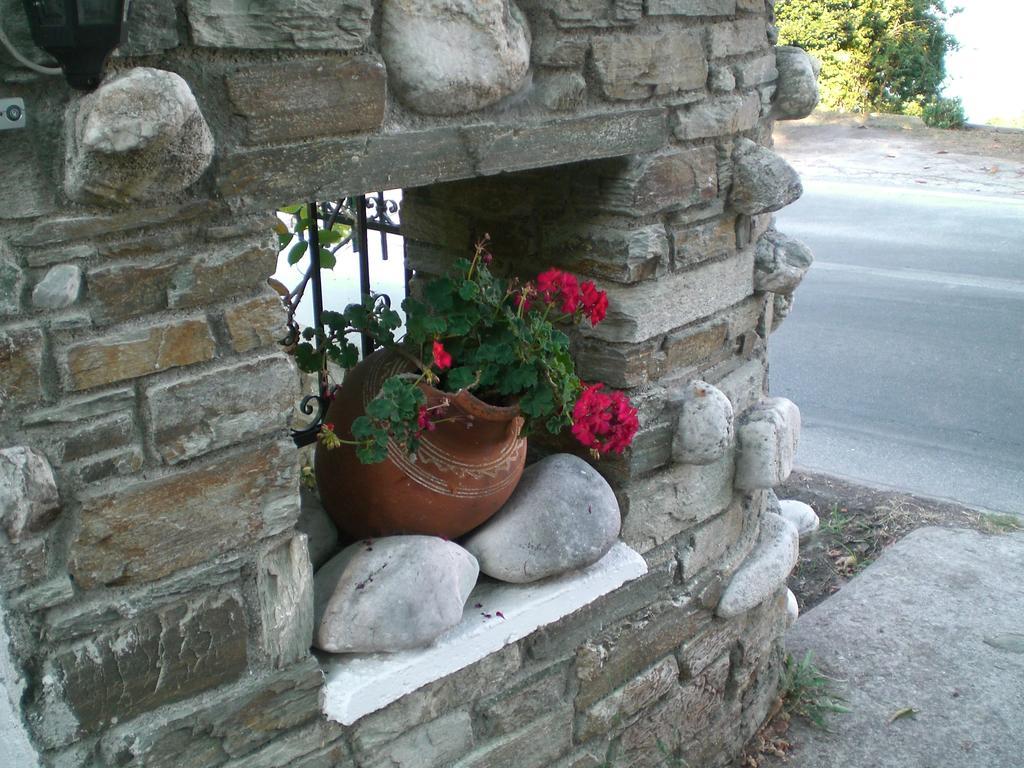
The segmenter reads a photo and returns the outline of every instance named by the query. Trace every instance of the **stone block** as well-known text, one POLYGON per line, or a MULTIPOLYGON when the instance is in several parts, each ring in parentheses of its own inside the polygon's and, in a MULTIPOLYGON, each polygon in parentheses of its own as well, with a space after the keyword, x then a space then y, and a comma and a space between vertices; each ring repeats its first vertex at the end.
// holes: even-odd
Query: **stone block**
POLYGON ((776 65, 776 57, 774 53, 769 53, 751 58, 735 63, 733 70, 735 74, 738 87, 747 89, 775 81, 779 74, 776 65))
POLYGON ((43 352, 44 338, 42 330, 38 326, 22 324, 0 328, 0 413, 15 404, 26 405, 38 402, 43 397, 43 352))
POLYGON ((682 693, 676 693, 649 710, 626 729, 612 745, 610 764, 616 766, 630 766, 630 768, 661 768, 670 764, 682 738, 683 729, 687 724, 682 715, 682 693))
POLYGON ((246 681, 204 701, 201 706, 180 710, 178 714, 139 719, 113 729, 101 739, 100 752, 108 764, 131 768, 213 768, 231 757, 239 757, 319 715, 319 696, 323 675, 316 663, 310 660, 282 672, 246 681))
POLYGON ((456 710, 411 730, 389 743, 377 747, 372 753, 360 757, 359 764, 368 768, 439 768, 452 765, 474 747, 474 739, 469 714, 464 710, 456 710))
POLYGON ((600 209, 638 216, 665 211, 687 208, 716 197, 718 190, 717 167, 717 152, 713 146, 684 149, 675 149, 612 163, 600 171, 599 192, 593 204, 600 209))
POLYGON ((169 703, 179 701, 239 678, 247 666, 247 622, 240 596, 230 591, 205 595, 146 615, 117 629, 101 632, 81 643, 46 660, 43 666, 44 685, 42 711, 47 746, 62 746, 80 733, 90 733, 169 703))
POLYGON ((538 65, 556 68, 569 68, 578 69, 583 67, 590 48, 589 40, 581 39, 566 39, 553 30, 547 35, 538 34, 538 30, 535 25, 533 29, 534 34, 531 53, 532 61, 538 65))
POLYGON ((601 280, 632 283, 663 275, 667 270, 669 262, 669 241, 663 225, 651 225, 633 229, 622 226, 573 224, 552 227, 544 231, 544 246, 540 257, 543 262, 566 268, 577 274, 601 280))
POLYGON ((20 308, 22 288, 24 283, 22 270, 14 260, 6 256, 0 250, 0 316, 17 314, 20 308))
POLYGON ((196 374, 185 378, 150 386, 146 391, 147 414, 155 450, 166 464, 175 464, 233 444, 244 443, 284 429, 289 413, 300 397, 298 374, 289 357, 279 354, 196 374))
POLYGON ((736 12, 737 0, 647 0, 647 14, 651 16, 721 16, 732 15, 736 12))
POLYGON ((10 593, 37 583, 45 579, 48 574, 48 558, 51 547, 47 537, 32 537, 18 544, 13 544, 6 547, 0 561, 0 592, 10 593))
POLYGON ((631 26, 639 21, 643 13, 642 0, 557 0, 551 5, 556 24, 562 28, 591 27, 600 28, 622 26, 631 26))
POLYGON ((737 431, 738 450, 736 476, 736 487, 744 490, 769 489, 784 482, 792 470, 798 445, 801 422, 799 408, 786 398, 768 398, 748 413, 737 431))
MULTIPOLYGON (((41 141, 38 132, 29 129, 8 131, 4 135, 4 168, 17 168, 17 183, 13 183, 14 177, 0 187, 0 209, 3 219, 27 219, 53 216, 58 210, 57 193, 59 186, 53 178, 53 144, 49 139, 41 141)), ((51 60, 48 54, 36 47, 29 33, 27 21, 22 4, 6 0, 6 7, 0 10, 5 22, 5 32, 17 49, 31 58, 51 60), (15 21, 23 22, 24 38, 19 41, 15 28, 15 21)), ((58 115, 42 117, 43 110, 50 111, 50 105, 43 107, 45 97, 41 91, 32 91, 33 114, 45 121, 52 119, 55 124, 59 123, 58 115)), ((5 54, 3 59, 5 82, 14 75, 14 60, 5 54)), ((8 95, 25 95, 27 102, 29 91, 15 91, 8 95)))
POLYGON ((729 678, 730 666, 730 656, 723 655, 708 666, 690 682, 682 688, 680 719, 689 735, 697 734, 712 728, 723 707, 729 678))
POLYGON ((685 29, 653 36, 646 36, 621 34, 597 38, 592 43, 592 58, 598 81, 606 98, 614 100, 635 100, 703 88, 708 74, 708 67, 701 41, 701 32, 696 29, 685 29))
POLYGON ((23 251, 26 264, 31 267, 47 267, 55 264, 77 262, 93 259, 99 254, 96 246, 91 244, 78 245, 61 247, 50 247, 23 251))
POLYGON ((672 270, 684 270, 706 261, 726 258, 736 250, 737 246, 735 235, 735 219, 731 217, 721 217, 694 224, 672 224, 669 228, 672 247, 672 270))
POLYGON ((735 617, 759 605, 773 595, 783 586, 797 562, 799 555, 799 533, 793 525, 777 514, 768 513, 762 518, 756 546, 733 575, 726 587, 716 609, 717 615, 726 618, 735 617))
POLYGON ((670 540, 680 533, 720 513, 730 505, 733 494, 734 461, 730 451, 717 461, 707 465, 680 464, 644 478, 629 482, 619 492, 625 514, 621 536, 626 543, 641 552, 646 552, 670 540))
POLYGON ((79 202, 121 206, 140 201, 155 200, 181 192, 194 184, 211 164, 214 153, 213 136, 186 81, 175 73, 146 67, 137 67, 107 78, 96 90, 74 102, 68 117, 64 185, 68 196, 79 202))
POLYGON ((510 734, 523 728, 560 708, 566 702, 568 694, 568 663, 559 663, 546 667, 522 684, 511 690, 485 699, 475 707, 477 725, 476 732, 478 739, 492 739, 510 734))
POLYGON ((253 144, 282 143, 316 137, 376 130, 382 124, 386 99, 386 75, 383 64, 376 56, 363 55, 345 59, 317 58, 249 65, 229 73, 225 79, 229 97, 236 113, 244 117, 248 141, 253 144))
POLYGON ((238 353, 246 352, 273 344, 284 337, 286 331, 284 311, 279 297, 275 296, 260 296, 230 307, 224 311, 223 317, 229 341, 233 349, 238 353))
POLYGON ((702 264, 686 272, 672 274, 660 280, 627 287, 607 286, 609 309, 604 322, 594 328, 581 327, 581 334, 608 342, 625 342, 638 343, 713 314, 741 301, 753 292, 753 253, 747 250, 725 260, 702 264))
POLYGON ((203 200, 152 207, 127 206, 114 213, 57 215, 35 224, 25 233, 12 239, 13 244, 24 246, 40 246, 58 243, 85 241, 173 221, 184 222, 200 217, 213 218, 222 213, 223 209, 207 200, 203 200))
POLYGON ((454 768, 545 768, 572 747, 572 707, 564 700, 561 705, 549 710, 549 716, 535 722, 517 732, 488 744, 467 756, 456 764, 454 768))
POLYGON ((206 319, 183 319, 155 326, 127 329, 104 336, 72 344, 63 351, 64 372, 68 388, 72 390, 82 390, 139 377, 176 367, 185 366, 213 359, 215 352, 215 343, 206 319))
POLYGON ((329 744, 337 742, 341 734, 337 726, 322 719, 278 736, 256 752, 248 754, 223 764, 222 768, 292 768, 297 761, 321 750, 329 744))
POLYGON ((296 524, 296 531, 307 535, 309 555, 315 571, 338 552, 338 530, 321 504, 316 489, 307 487, 303 482, 300 486, 301 506, 300 515, 296 524))
POLYGON ((643 109, 634 112, 553 118, 537 123, 500 124, 490 123, 460 127, 449 126, 391 134, 378 134, 366 139, 320 139, 309 144, 231 151, 219 165, 218 191, 227 198, 245 197, 249 205, 275 206, 295 195, 294 167, 304 167, 304 189, 316 199, 333 199, 370 190, 420 186, 467 178, 480 174, 489 175, 618 156, 658 149, 668 138, 663 109, 643 109), (320 159, 314 166, 308 164, 311 153, 320 159))
POLYGON ((673 656, 668 656, 590 707, 582 715, 576 729, 575 738, 579 743, 605 735, 643 710, 647 709, 656 701, 678 688, 679 669, 676 660, 673 656))
POLYGON ((283 443, 250 448, 245 451, 181 473, 135 483, 116 492, 85 495, 82 500, 81 528, 70 549, 70 570, 78 585, 86 589, 103 584, 137 584, 159 579, 181 569, 196 565, 234 548, 290 527, 299 513, 293 450, 283 443))
POLYGON ((89 270, 87 278, 88 292, 94 321, 101 325, 114 323, 160 311, 167 307, 167 289, 179 260, 175 254, 154 259, 99 266, 89 270))
POLYGON ((703 620, 704 613, 682 599, 672 601, 661 601, 649 606, 641 613, 601 633, 579 648, 576 653, 576 674, 579 684, 575 705, 578 711, 587 709, 636 677, 639 673, 673 652, 682 642, 692 636, 703 620))
POLYGON ((752 13, 764 13, 765 9, 765 0, 736 0, 736 6, 738 11, 752 13))
POLYGON ((719 390, 706 382, 698 380, 689 383, 681 390, 673 390, 669 396, 679 401, 679 413, 673 443, 673 458, 676 462, 703 465, 711 463, 721 458, 729 448, 734 433, 732 405, 726 396, 719 390))
POLYGON ((268 236, 260 242, 201 249, 186 263, 181 265, 175 270, 168 288, 167 305, 173 309, 198 307, 220 302, 237 294, 246 293, 264 284, 267 277, 275 272, 278 253, 274 234, 268 230, 268 236))
POLYGON ((657 364, 658 345, 656 341, 639 344, 610 344, 602 341, 590 339, 577 339, 572 351, 577 373, 585 381, 601 381, 612 388, 625 389, 643 385, 649 381, 657 364))
POLYGON ((288 768, 356 768, 355 762, 351 759, 348 747, 343 741, 329 746, 323 749, 302 757, 293 762, 288 768))
POLYGON ((681 677, 686 680, 694 680, 711 667, 712 663, 729 656, 743 629, 742 621, 715 618, 709 621, 696 636, 687 641, 680 649, 678 655, 681 677))
POLYGON ((308 656, 313 634, 313 573, 305 534, 298 534, 272 550, 263 554, 257 562, 257 594, 261 620, 260 629, 261 645, 274 668, 283 668, 308 656))
POLYGON ((583 76, 577 72, 555 72, 535 75, 534 82, 540 102, 550 111, 571 111, 579 109, 583 106, 586 94, 586 82, 583 76))
POLYGON ((267 0, 255 8, 246 0, 187 0, 187 13, 193 44, 206 47, 252 49, 355 50, 363 47, 371 33, 372 0, 339 0, 329 5, 303 0, 267 0))
POLYGON ((708 86, 713 93, 731 93, 736 87, 736 78, 730 66, 722 64, 717 64, 710 67, 708 86))
POLYGON ((381 746, 394 740, 415 727, 465 705, 469 702, 489 696, 506 688, 520 668, 521 660, 519 646, 513 643, 484 658, 478 662, 402 697, 383 709, 365 716, 356 723, 352 732, 352 742, 357 751, 368 754, 373 753, 381 746))
POLYGON ((24 534, 40 530, 52 521, 60 510, 60 499, 52 470, 46 456, 27 446, 16 446, 0 450, 0 520, 11 542, 18 543, 24 534))
POLYGON ((525 17, 516 4, 507 0, 476 0, 454 3, 449 0, 385 0, 381 7, 380 48, 388 69, 389 81, 400 101, 415 112, 433 115, 457 115, 479 110, 517 92, 526 84, 530 60, 530 33, 525 17))
POLYGON ((750 508, 740 499, 734 499, 727 509, 719 515, 692 529, 687 544, 677 552, 683 579, 688 580, 694 577, 707 567, 721 563, 726 554, 742 537, 750 508))
POLYGON ((766 20, 762 18, 743 18, 735 21, 715 23, 708 28, 708 41, 711 58, 718 58, 754 52, 769 47, 766 26, 766 20))
POLYGON ((756 125, 760 116, 761 104, 759 96, 755 93, 748 93, 741 95, 729 95, 717 96, 705 102, 674 110, 672 114, 672 127, 675 137, 681 141, 687 141, 701 138, 716 137, 750 130, 756 125))
POLYGON ((32 299, 34 308, 52 310, 63 309, 73 304, 77 301, 81 287, 81 270, 76 264, 62 264, 50 268, 40 282, 33 288, 32 299))
POLYGON ((799 177, 795 170, 778 154, 745 138, 738 138, 734 144, 733 161, 733 182, 729 202, 740 213, 751 215, 776 211, 798 199, 803 191, 799 177))
POLYGON ((175 0, 149 0, 143 3, 132 3, 129 7, 125 35, 125 42, 118 46, 113 55, 118 57, 151 55, 175 48, 180 44, 178 32, 178 22, 175 0))

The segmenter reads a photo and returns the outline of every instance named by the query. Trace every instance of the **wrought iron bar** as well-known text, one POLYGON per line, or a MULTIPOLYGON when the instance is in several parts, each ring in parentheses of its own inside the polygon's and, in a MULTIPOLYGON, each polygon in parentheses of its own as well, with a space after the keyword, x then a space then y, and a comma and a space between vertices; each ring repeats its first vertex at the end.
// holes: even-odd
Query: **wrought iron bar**
MULTIPOLYGON (((356 214, 357 228, 356 237, 354 241, 358 254, 361 297, 371 296, 371 286, 369 268, 368 235, 367 204, 367 197, 362 195, 356 198, 356 214)), ((374 342, 364 333, 361 337, 361 345, 364 358, 374 351, 374 342)))

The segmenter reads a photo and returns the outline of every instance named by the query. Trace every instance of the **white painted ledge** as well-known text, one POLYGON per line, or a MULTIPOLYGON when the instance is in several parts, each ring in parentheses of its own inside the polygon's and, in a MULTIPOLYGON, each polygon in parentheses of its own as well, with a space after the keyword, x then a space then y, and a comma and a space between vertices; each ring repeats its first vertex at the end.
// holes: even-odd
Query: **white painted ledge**
POLYGON ((346 726, 421 687, 467 666, 544 626, 560 619, 647 572, 647 564, 640 555, 619 541, 601 560, 585 569, 532 584, 512 584, 486 580, 478 584, 468 599, 461 623, 444 634, 427 648, 393 653, 343 654, 330 657, 323 665, 326 678, 322 708, 327 718, 346 726))

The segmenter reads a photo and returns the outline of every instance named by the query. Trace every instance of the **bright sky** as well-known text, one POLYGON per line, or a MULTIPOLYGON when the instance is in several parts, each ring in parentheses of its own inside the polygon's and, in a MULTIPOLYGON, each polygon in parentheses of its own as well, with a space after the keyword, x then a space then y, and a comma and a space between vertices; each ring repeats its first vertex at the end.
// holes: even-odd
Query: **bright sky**
POLYGON ((1024 115, 1024 66, 1021 62, 1021 32, 1024 28, 1024 3, 1019 0, 948 0, 947 7, 961 6, 964 10, 950 19, 946 28, 960 41, 960 50, 947 55, 947 79, 944 95, 961 97, 970 122, 983 123, 994 117, 1012 118, 1024 115))

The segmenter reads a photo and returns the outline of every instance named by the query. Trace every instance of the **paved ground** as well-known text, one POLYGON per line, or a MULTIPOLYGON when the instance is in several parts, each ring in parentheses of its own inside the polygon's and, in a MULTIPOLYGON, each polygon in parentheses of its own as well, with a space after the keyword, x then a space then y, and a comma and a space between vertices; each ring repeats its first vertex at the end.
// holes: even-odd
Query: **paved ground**
POLYGON ((794 720, 787 737, 798 745, 787 762, 802 768, 1021 768, 1024 758, 1024 534, 993 536, 967 530, 923 528, 902 539, 834 596, 800 618, 787 637, 787 651, 797 658, 812 650, 816 666, 839 682, 834 687, 847 701, 850 713, 831 716, 829 733, 794 720), (913 716, 890 719, 906 707, 917 711, 913 716))
POLYGON ((802 173, 805 197, 779 214, 778 228, 808 243, 817 260, 797 294, 795 309, 771 341, 771 390, 799 403, 805 422, 798 462, 808 468, 1000 511, 1024 513, 1024 260, 1024 134, 978 132, 950 137, 950 132, 904 129, 908 123, 888 120, 864 129, 849 121, 779 125, 776 146, 802 173))

